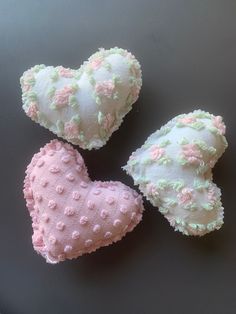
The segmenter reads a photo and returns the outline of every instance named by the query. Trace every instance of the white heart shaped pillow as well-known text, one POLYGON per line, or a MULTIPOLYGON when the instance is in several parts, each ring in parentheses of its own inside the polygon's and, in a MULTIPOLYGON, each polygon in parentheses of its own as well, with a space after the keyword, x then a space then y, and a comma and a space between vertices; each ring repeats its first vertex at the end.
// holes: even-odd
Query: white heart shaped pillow
POLYGON ((26 71, 20 79, 22 90, 23 109, 30 118, 41 125, 47 128, 58 136, 63 138, 72 143, 86 149, 97 149, 103 146, 107 141, 113 132, 118 129, 124 117, 131 109, 133 103, 137 100, 142 82, 141 75, 141 71, 139 63, 132 54, 123 49, 115 48, 107 50, 101 49, 90 57, 77 71, 59 66, 57 67, 41 65, 37 65, 26 71))
POLYGON ((197 110, 188 114, 179 115, 170 121, 159 130, 153 133, 146 141, 143 146, 135 151, 130 157, 127 165, 124 169, 133 177, 135 184, 139 185, 140 190, 153 205, 159 207, 159 211, 166 217, 175 230, 179 231, 186 235, 203 235, 215 229, 219 229, 223 223, 223 209, 220 198, 221 194, 220 190, 212 181, 212 169, 217 161, 223 153, 227 146, 227 142, 224 136, 225 130, 225 126, 221 117, 210 114, 201 110, 197 110))

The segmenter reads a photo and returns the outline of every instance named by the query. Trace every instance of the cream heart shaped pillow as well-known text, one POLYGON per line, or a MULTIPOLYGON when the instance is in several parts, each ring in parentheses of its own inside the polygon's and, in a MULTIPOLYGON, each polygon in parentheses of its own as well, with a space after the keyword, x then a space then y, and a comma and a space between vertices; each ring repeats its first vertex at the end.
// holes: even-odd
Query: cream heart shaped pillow
POLYGON ((140 190, 153 205, 159 207, 159 211, 164 215, 175 229, 186 235, 203 235, 215 229, 219 229, 223 223, 223 208, 221 202, 221 194, 220 190, 212 181, 212 169, 227 147, 227 142, 224 136, 225 130, 225 126, 220 116, 216 116, 200 110, 187 114, 179 115, 170 121, 159 130, 155 132, 148 138, 143 146, 135 151, 130 157, 126 167, 124 167, 129 175, 133 177, 135 184, 139 185, 140 190))
POLYGON ((143 208, 142 199, 136 192, 120 182, 104 182, 96 181, 92 182, 89 178, 85 164, 81 156, 71 145, 62 143, 57 140, 53 140, 43 148, 33 157, 31 162, 27 168, 24 184, 24 194, 32 220, 33 234, 32 238, 34 249, 45 258, 48 263, 57 263, 66 259, 76 258, 85 253, 89 253, 103 246, 106 246, 121 239, 126 233, 131 231, 141 221, 143 208))
POLYGON ((133 103, 137 100, 142 82, 141 75, 141 71, 139 63, 132 54, 123 49, 115 48, 107 50, 101 49, 90 57, 77 71, 60 66, 56 67, 41 65, 37 65, 26 71, 20 79, 22 90, 23 109, 30 118, 41 125, 47 128, 58 136, 84 149, 97 149, 103 146, 107 141, 113 132, 118 129, 124 117, 131 109, 133 103))

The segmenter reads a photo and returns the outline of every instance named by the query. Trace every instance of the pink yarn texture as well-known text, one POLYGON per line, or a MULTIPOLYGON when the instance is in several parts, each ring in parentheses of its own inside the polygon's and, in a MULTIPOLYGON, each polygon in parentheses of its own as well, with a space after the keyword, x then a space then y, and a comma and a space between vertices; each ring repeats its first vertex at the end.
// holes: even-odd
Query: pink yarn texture
POLYGON ((28 166, 26 172, 26 177, 24 183, 24 195, 30 215, 32 219, 33 234, 32 239, 34 249, 45 258, 48 263, 57 263, 66 259, 71 259, 76 258, 86 253, 90 253, 103 246, 107 246, 119 240, 128 232, 132 231, 142 218, 143 207, 142 198, 133 190, 120 182, 109 182, 91 181, 88 175, 82 156, 70 145, 57 140, 53 140, 40 149, 40 152, 34 155, 31 162, 28 166))

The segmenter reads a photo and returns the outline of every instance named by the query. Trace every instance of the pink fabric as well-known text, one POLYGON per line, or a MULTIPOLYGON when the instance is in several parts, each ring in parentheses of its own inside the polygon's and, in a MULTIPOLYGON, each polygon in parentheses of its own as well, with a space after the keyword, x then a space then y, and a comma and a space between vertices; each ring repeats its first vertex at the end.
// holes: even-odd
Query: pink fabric
POLYGON ((27 168, 24 186, 24 194, 32 220, 33 232, 32 238, 34 249, 39 253, 46 258, 47 262, 54 263, 64 260, 78 257, 85 253, 89 253, 96 250, 100 247, 108 245, 121 239, 126 233, 130 231, 138 224, 142 217, 143 206, 141 197, 133 190, 119 182, 103 182, 97 181, 93 182, 88 178, 87 170, 81 155, 68 144, 65 144, 57 140, 53 140, 43 148, 35 155, 27 168))

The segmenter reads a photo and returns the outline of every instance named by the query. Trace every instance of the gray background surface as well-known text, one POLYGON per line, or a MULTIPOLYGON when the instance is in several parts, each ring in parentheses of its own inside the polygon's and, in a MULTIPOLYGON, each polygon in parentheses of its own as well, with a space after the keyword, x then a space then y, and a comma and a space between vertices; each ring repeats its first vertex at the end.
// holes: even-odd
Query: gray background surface
POLYGON ((188 314, 231 314, 236 313, 236 258, 235 161, 236 141, 235 136, 236 20, 236 0, 151 0, 55 1, 0 0, 0 122, 1 142, 0 161, 1 173, 0 252, 0 314, 62 314, 66 313, 95 314, 188 314), (33 251, 31 241, 31 223, 22 194, 22 185, 25 169, 33 154, 55 136, 32 121, 21 110, 21 92, 18 80, 23 71, 36 64, 59 65, 75 68, 100 47, 110 48, 114 46, 125 48, 134 53, 143 67, 143 85, 140 98, 119 129, 104 148, 90 152, 80 150, 88 166, 91 178, 120 180, 133 187, 133 181, 120 169, 126 162, 131 152, 142 144, 148 135, 177 114, 200 108, 223 116, 227 125, 228 149, 215 168, 215 180, 222 189, 225 212, 225 223, 222 229, 202 238, 188 238, 174 232, 162 215, 147 202, 142 223, 119 243, 82 257, 78 260, 68 261, 55 266, 49 265, 33 251))

